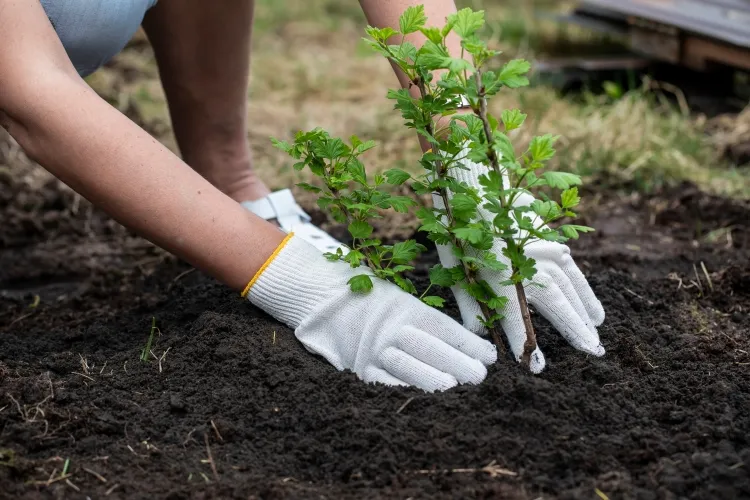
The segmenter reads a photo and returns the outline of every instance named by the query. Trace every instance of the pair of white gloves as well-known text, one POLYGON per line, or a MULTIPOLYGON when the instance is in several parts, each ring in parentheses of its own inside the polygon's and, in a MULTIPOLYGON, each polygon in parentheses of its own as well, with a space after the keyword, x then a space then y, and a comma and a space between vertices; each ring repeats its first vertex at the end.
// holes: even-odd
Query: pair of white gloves
MULTIPOLYGON (((459 286, 453 288, 463 321, 463 326, 392 284, 378 281, 369 293, 352 293, 348 282, 351 277, 363 272, 362 268, 353 269, 346 263, 328 261, 321 252, 298 236, 291 236, 250 286, 247 296, 251 302, 294 330, 297 337, 309 351, 321 355, 339 370, 350 369, 366 382, 378 382, 390 385, 413 385, 427 391, 445 390, 460 383, 479 383, 486 377, 486 366, 497 360, 496 348, 483 337, 485 329, 477 317, 480 313, 478 302, 459 286)), ((597 356, 605 354, 596 329, 604 321, 604 311, 584 277, 573 261, 567 246, 545 241, 535 241, 527 246, 526 254, 536 260, 538 271, 533 284, 526 285, 527 300, 573 347, 597 356)), ((509 298, 501 325, 514 356, 520 360, 526 335, 514 287, 498 287, 496 293, 509 298)), ((468 169, 453 175, 471 186, 481 190, 477 178, 487 172, 485 166, 466 162, 468 169)), ((491 284, 503 282, 509 277, 502 272, 482 270, 479 277, 491 284)), ((458 264, 449 247, 438 246, 442 266, 453 267, 458 264)), ((531 370, 538 374, 545 367, 545 358, 538 348, 532 355, 531 370)), ((502 254, 503 243, 498 239, 493 251, 499 260, 508 262, 502 254)), ((519 205, 530 204, 533 198, 528 196, 519 200, 519 205)))

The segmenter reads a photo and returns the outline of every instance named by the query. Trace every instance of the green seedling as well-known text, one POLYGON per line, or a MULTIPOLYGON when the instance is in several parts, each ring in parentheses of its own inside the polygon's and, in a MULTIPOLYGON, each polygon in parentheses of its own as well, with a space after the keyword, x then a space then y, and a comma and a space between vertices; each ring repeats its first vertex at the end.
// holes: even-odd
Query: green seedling
POLYGON ((155 333, 159 333, 159 329, 156 326, 156 322, 155 317, 152 317, 152 323, 148 339, 146 344, 141 352, 140 359, 143 362, 147 362, 149 358, 149 355, 151 351, 155 333))
MULTIPOLYGON (((439 297, 426 295, 433 286, 448 287, 460 285, 481 305, 481 319, 499 349, 503 349, 498 323, 509 296, 515 293, 520 304, 527 335, 522 361, 527 367, 536 344, 524 287, 533 281, 537 263, 524 252, 529 243, 539 240, 563 242, 593 228, 568 223, 551 228, 550 224, 577 216, 573 210, 579 203, 580 177, 566 172, 541 171, 554 156, 556 136, 535 136, 524 150, 518 154, 509 133, 523 126, 526 115, 517 109, 504 109, 498 118, 489 112, 488 102, 495 94, 527 86, 530 64, 520 58, 492 67, 499 52, 491 49, 478 35, 484 24, 484 12, 466 8, 448 17, 443 27, 428 27, 423 5, 408 8, 400 18, 399 29, 367 27, 367 43, 408 77, 410 89, 390 90, 386 96, 394 101, 408 128, 413 129, 431 145, 419 162, 426 173, 416 176, 395 168, 369 178, 360 156, 376 144, 352 136, 348 144, 320 129, 298 133, 292 144, 274 139, 275 145, 299 161, 293 166, 299 171, 307 167, 322 183, 323 187, 303 183, 299 186, 318 195, 318 207, 329 212, 335 220, 347 224, 353 240, 350 253, 328 254, 331 260, 344 260, 354 267, 368 265, 375 277, 392 281, 428 304, 440 307, 443 301, 439 297), (424 248, 412 240, 385 246, 373 234, 372 220, 385 208, 404 212, 417 205, 411 198, 389 195, 387 187, 408 183, 418 195, 437 194, 445 208, 419 208, 415 213, 421 221, 421 228, 435 244, 450 246, 459 264, 451 269, 436 264, 429 272, 431 286, 420 294, 403 273, 413 270, 413 262, 424 248), (486 166, 488 172, 477 179, 481 189, 456 180, 457 170, 466 169, 467 161, 486 166), (445 39, 453 33, 461 39, 461 54, 449 54, 445 39), (481 279, 482 270, 498 271, 505 277, 496 284, 481 279), (406 35, 421 32, 427 40, 419 47, 406 40, 406 35), (538 198, 530 204, 521 203, 520 198, 534 191, 538 198), (503 259, 496 258, 499 241, 503 259)), ((367 292, 374 286, 369 273, 363 273, 350 280, 352 291, 367 292)))

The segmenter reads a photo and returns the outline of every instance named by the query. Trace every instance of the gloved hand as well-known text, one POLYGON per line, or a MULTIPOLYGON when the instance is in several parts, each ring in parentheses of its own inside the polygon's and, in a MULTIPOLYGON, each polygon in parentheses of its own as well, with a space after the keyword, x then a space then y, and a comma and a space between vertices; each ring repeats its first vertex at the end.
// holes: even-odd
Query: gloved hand
POLYGON ((366 382, 379 382, 389 385, 414 385, 427 391, 444 390, 461 383, 480 383, 488 372, 484 366, 496 361, 496 347, 473 334, 444 314, 422 303, 393 284, 377 280, 369 293, 354 293, 347 282, 352 276, 363 273, 367 268, 352 269, 347 263, 329 261, 315 248, 298 237, 290 235, 253 279, 245 292, 251 302, 294 330, 296 336, 309 351, 321 355, 339 370, 350 369, 366 382))
MULTIPOLYGON (((536 261, 537 274, 532 282, 524 285, 528 302, 552 324, 574 348, 601 357, 606 352, 600 342, 597 328, 604 321, 605 315, 602 305, 596 297, 584 276, 573 261, 568 247, 558 243, 536 240, 525 246, 525 254, 536 261)), ((516 292, 513 286, 501 287, 497 284, 510 279, 510 262, 501 252, 506 245, 498 238, 491 250, 498 260, 508 265, 508 270, 501 272, 485 269, 481 270, 479 277, 491 285, 497 295, 509 297, 508 303, 502 312, 505 316, 500 323, 516 360, 521 360, 526 334, 516 292)), ((457 284, 452 289, 458 304, 464 327, 478 334, 486 334, 486 329, 477 317, 482 315, 478 302, 457 284)), ((465 160, 463 164, 468 170, 456 168, 449 172, 455 179, 483 192, 477 178, 487 173, 487 167, 465 160)), ((459 263, 449 246, 437 245, 441 264, 445 267, 454 267, 459 263)), ((538 346, 531 357, 530 370, 536 374, 545 368, 545 358, 538 346)), ((518 196, 515 206, 529 206, 534 200, 533 196, 526 194, 518 196)), ((436 208, 444 208, 443 200, 439 195, 432 195, 436 208)), ((495 216, 479 206, 478 212, 488 221, 495 216)))

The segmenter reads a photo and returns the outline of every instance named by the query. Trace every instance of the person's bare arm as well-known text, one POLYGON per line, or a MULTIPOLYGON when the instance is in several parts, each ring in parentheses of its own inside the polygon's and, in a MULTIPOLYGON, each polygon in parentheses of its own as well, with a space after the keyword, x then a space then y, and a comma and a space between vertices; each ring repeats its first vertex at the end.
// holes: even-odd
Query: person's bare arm
POLYGON ((162 1, 146 13, 143 25, 155 52, 161 79, 168 101, 175 135, 184 160, 223 191, 238 200, 253 199, 268 194, 268 190, 250 169, 250 152, 247 137, 247 99, 254 0, 226 0, 222 2, 208 2, 204 0, 180 0, 179 2, 162 1))
POLYGON ((95 94, 77 75, 38 0, 3 0, 0 4, 0 122, 33 159, 123 224, 236 289, 242 289, 284 237, 274 226, 252 215, 231 199, 220 192, 158 142, 95 94))

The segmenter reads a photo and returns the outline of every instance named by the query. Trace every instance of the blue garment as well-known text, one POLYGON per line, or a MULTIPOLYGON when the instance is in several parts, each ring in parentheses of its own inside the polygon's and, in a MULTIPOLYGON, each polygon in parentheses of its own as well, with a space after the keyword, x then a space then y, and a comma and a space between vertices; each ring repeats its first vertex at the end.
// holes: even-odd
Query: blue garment
POLYGON ((68 55, 79 74, 85 76, 93 72, 122 50, 139 27, 147 10, 153 6, 157 0, 39 0, 56 31, 68 55))

